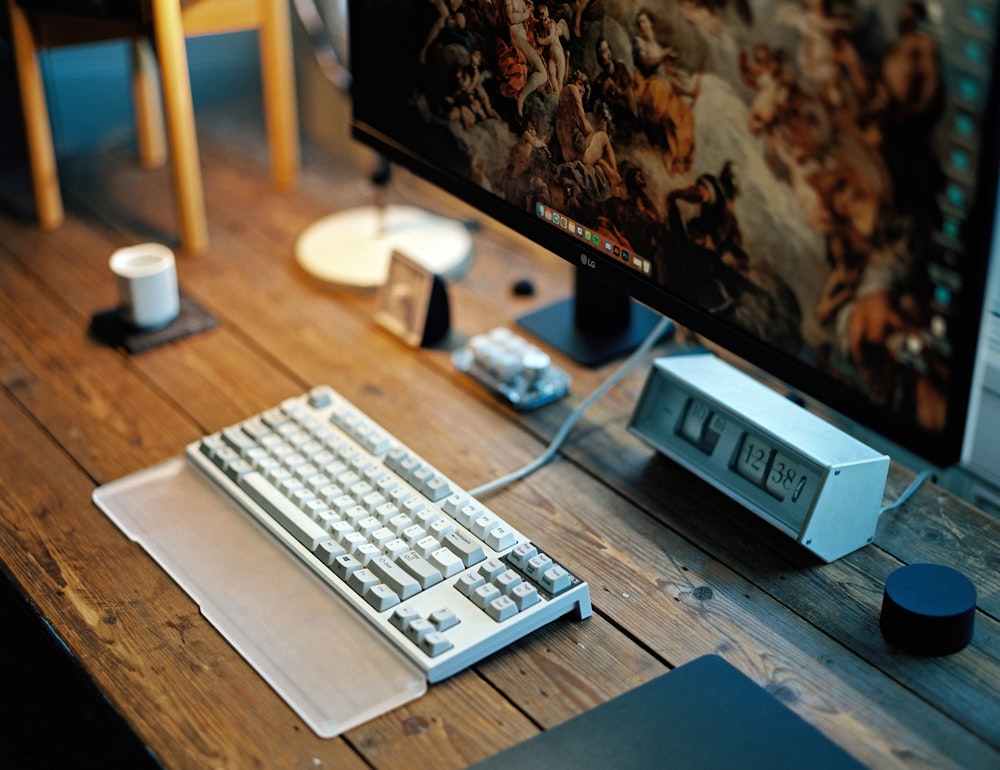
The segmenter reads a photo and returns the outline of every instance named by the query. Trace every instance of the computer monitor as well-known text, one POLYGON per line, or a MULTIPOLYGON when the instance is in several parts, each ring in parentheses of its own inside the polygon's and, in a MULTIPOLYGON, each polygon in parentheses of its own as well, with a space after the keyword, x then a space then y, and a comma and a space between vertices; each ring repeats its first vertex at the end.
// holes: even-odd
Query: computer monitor
MULTIPOLYGON (((706 2, 698 0, 350 0, 349 18, 354 136, 574 264, 588 291, 613 303, 628 295, 795 388, 938 465, 958 460, 965 424, 997 188, 998 144, 996 65, 997 3, 992 0, 939 0, 931 2, 805 0, 706 2)), ((618 311, 586 310, 583 321, 622 316, 618 311)))

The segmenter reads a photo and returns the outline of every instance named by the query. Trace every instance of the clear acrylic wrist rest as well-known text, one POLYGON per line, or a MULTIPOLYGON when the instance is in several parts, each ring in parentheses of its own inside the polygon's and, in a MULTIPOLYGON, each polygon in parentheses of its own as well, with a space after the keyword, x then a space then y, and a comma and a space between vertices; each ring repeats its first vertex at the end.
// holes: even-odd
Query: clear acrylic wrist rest
POLYGON ((202 614, 320 737, 332 737, 416 698, 427 690, 424 675, 383 639, 225 495, 177 457, 95 489, 93 500, 130 539, 138 542, 198 604, 202 614))

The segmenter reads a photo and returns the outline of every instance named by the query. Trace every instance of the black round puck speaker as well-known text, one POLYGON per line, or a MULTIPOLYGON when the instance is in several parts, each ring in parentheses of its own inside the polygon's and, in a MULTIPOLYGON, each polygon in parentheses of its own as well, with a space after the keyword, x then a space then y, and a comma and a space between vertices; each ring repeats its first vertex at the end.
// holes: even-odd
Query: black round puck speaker
POLYGON ((972 639, 977 596, 975 587, 965 575, 951 568, 934 564, 914 564, 899 568, 890 574, 885 584, 880 623, 883 635, 891 644, 914 654, 934 656, 951 654, 964 648, 972 639))

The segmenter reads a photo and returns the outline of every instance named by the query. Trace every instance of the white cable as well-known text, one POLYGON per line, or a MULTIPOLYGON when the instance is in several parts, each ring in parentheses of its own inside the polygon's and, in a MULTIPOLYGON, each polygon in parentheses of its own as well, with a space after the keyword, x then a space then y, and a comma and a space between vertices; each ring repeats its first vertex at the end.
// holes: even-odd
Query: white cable
POLYGON ((929 470, 925 470, 919 474, 894 502, 881 508, 879 513, 880 515, 888 511, 896 508, 904 504, 933 473, 929 470))
POLYGON ((627 360, 570 414, 544 452, 534 460, 521 468, 472 490, 467 494, 477 498, 529 475, 550 461, 557 453, 572 428, 589 407, 622 379, 645 355, 648 351, 666 332, 672 322, 666 318, 661 318, 651 332, 627 360))

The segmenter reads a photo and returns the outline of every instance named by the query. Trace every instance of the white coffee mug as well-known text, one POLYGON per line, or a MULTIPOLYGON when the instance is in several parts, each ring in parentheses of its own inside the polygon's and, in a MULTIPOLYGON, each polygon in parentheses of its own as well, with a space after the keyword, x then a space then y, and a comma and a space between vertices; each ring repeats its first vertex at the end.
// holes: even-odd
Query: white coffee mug
POLYGON ((125 319, 140 329, 156 329, 166 326, 177 317, 179 310, 179 297, 174 254, 168 247, 157 243, 144 243, 116 250, 111 256, 110 266, 116 278, 120 301, 120 312, 125 319))

